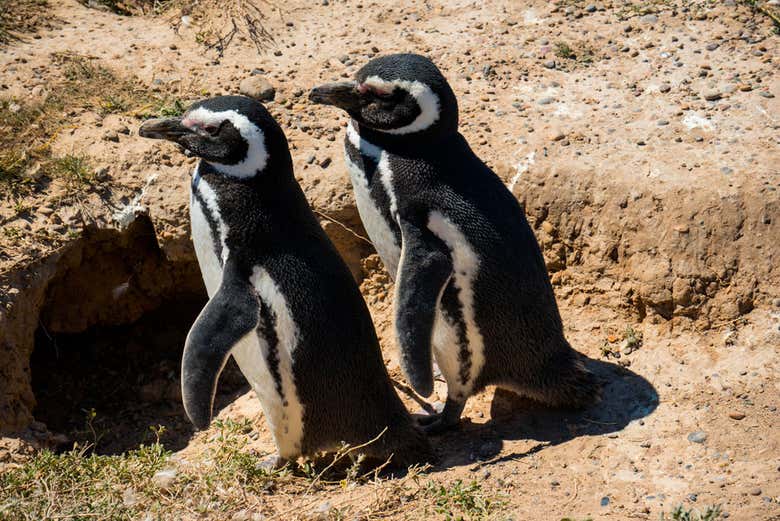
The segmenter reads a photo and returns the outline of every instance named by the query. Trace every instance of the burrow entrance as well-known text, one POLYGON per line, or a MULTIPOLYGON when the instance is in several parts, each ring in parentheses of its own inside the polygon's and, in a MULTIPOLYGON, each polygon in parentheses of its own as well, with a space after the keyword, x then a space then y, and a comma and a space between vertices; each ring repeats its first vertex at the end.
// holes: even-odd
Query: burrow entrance
MULTIPOLYGON (((186 336, 193 322, 207 300, 195 259, 171 264, 160 252, 151 222, 143 215, 125 232, 87 238, 75 258, 63 258, 62 267, 50 282, 41 312, 30 364, 32 389, 36 402, 33 415, 61 440, 58 449, 70 449, 74 443, 91 444, 97 453, 114 454, 135 448, 156 438, 150 427, 164 426, 162 442, 169 449, 178 450, 186 445, 194 431, 184 412, 180 392, 180 359, 186 336)), ((215 408, 222 408, 249 388, 235 365, 231 360, 221 377, 215 408)))

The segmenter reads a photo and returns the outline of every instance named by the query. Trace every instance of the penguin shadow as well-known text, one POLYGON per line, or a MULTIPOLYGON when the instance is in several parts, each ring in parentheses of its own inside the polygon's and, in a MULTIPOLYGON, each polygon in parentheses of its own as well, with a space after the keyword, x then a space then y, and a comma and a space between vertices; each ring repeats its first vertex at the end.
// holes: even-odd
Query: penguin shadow
POLYGON ((555 409, 517 395, 509 391, 496 389, 490 408, 490 421, 480 425, 463 418, 460 429, 432 440, 440 457, 434 470, 443 470, 450 467, 476 464, 486 466, 505 461, 517 460, 539 452, 550 446, 558 445, 582 436, 604 435, 623 430, 630 422, 649 416, 658 406, 659 398, 655 388, 643 377, 619 365, 583 357, 586 365, 602 382, 602 400, 586 409, 578 410, 555 409), (539 442, 527 450, 501 455, 506 440, 525 440, 539 442))

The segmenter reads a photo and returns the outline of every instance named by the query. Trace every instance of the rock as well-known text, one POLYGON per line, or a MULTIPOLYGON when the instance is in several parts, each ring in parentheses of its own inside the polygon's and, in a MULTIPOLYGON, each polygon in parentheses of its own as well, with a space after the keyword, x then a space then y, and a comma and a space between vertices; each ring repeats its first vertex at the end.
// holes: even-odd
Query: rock
POLYGON ((591 13, 595 12, 597 9, 595 5, 591 4, 590 4, 585 8, 586 12, 591 13))
POLYGON ((123 503, 126 507, 131 507, 135 506, 138 502, 137 493, 131 488, 126 488, 122 495, 122 499, 123 503))
POLYGON ((165 469, 157 472, 153 475, 152 479, 152 483, 159 488, 164 491, 170 489, 176 478, 178 474, 177 469, 165 469))
POLYGON ((669 92, 671 89, 671 85, 667 83, 660 85, 659 90, 660 92, 665 93, 669 92))
POLYGON ((559 131, 553 131, 550 135, 550 137, 551 141, 555 141, 554 142, 563 140, 565 138, 565 134, 563 132, 559 131))
POLYGON ((707 91, 702 94, 705 100, 710 101, 715 101, 719 100, 722 96, 721 92, 713 90, 714 91, 707 91))
POLYGON ((706 50, 708 51, 712 51, 716 50, 719 46, 719 43, 714 42, 706 45, 706 50))
POLYGON ((333 509, 332 505, 329 501, 325 501, 319 505, 313 512, 313 518, 319 520, 325 520, 329 518, 331 513, 333 509))
POLYGON ((119 137, 118 133, 114 131, 107 131, 103 136, 103 140, 111 142, 118 143, 120 138, 119 137))
POLYGON ((553 103, 556 100, 552 97, 545 97, 538 100, 538 104, 543 105, 545 105, 553 103))
POLYGON ((774 94, 771 93, 767 91, 760 91, 759 94, 762 97, 770 99, 775 97, 774 94))
POLYGON ((601 497, 600 504, 603 507, 609 506, 610 500, 608 496, 601 497))
POLYGON ((669 125, 669 121, 667 120, 658 120, 657 125, 660 126, 665 126, 669 125))
POLYGON ((270 101, 274 99, 275 95, 275 89, 265 77, 258 75, 253 75, 240 82, 239 91, 242 95, 255 98, 261 101, 270 101))
POLYGON ((647 14, 641 17, 641 21, 648 24, 653 24, 657 23, 658 19, 657 15, 653 14, 647 14))
POLYGON ((707 434, 703 431, 697 431, 690 433, 687 437, 688 441, 694 443, 704 443, 707 439, 707 434))
POLYGON ((326 157, 320 161, 320 167, 324 169, 328 167, 331 163, 332 161, 330 157, 326 157))
POLYGON ((745 418, 746 416, 743 412, 733 411, 728 413, 728 416, 732 419, 737 420, 741 420, 745 418))
POLYGON ((762 489, 758 487, 753 487, 755 488, 752 488, 747 492, 751 495, 756 496, 760 496, 762 492, 762 489))
POLYGON ((556 67, 556 62, 553 60, 549 60, 543 63, 544 67, 548 69, 555 69, 556 67))

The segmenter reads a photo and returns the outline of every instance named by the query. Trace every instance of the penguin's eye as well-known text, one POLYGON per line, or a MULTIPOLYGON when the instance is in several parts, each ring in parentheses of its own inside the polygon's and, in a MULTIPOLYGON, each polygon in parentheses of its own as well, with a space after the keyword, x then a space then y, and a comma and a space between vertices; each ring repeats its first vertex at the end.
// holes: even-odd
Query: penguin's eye
POLYGON ((204 131, 213 136, 214 135, 218 132, 220 127, 219 126, 211 125, 207 125, 203 127, 204 131))

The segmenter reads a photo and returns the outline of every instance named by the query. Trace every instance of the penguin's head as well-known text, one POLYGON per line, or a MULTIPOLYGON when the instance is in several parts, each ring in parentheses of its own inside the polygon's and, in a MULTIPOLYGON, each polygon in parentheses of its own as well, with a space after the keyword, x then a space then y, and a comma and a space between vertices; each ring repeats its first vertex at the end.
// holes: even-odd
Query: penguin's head
POLYGON ((343 109, 361 125, 384 134, 417 138, 425 136, 442 136, 458 130, 458 109, 456 97, 444 76, 430 59, 416 54, 394 54, 376 58, 370 61, 357 72, 355 81, 327 84, 314 88, 309 95, 309 99, 316 103, 333 105, 343 109))
POLYGON ((193 103, 182 116, 146 121, 139 129, 139 136, 155 139, 164 139, 174 142, 211 165, 220 173, 237 178, 250 178, 264 171, 271 162, 291 163, 286 139, 282 130, 262 104, 251 98, 240 96, 220 96, 193 103))

